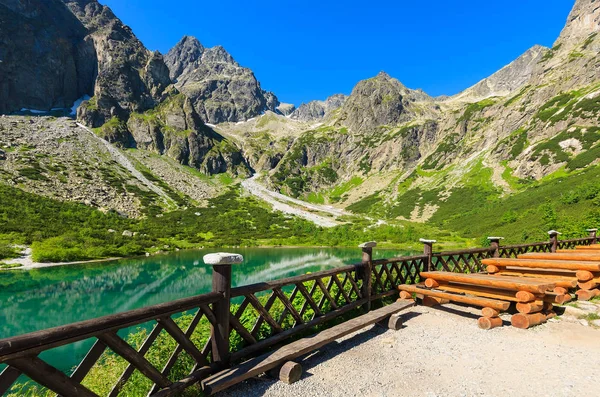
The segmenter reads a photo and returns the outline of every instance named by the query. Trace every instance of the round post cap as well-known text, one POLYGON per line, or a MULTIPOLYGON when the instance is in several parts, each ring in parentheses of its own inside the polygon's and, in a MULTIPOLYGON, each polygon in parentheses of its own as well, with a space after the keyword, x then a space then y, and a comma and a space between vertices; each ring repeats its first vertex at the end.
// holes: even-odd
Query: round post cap
POLYGON ((420 242, 426 244, 432 244, 437 243, 437 240, 431 240, 420 238, 422 239, 419 239, 420 242))
POLYGON ((498 240, 504 240, 504 237, 487 237, 487 239, 491 241, 498 240))
POLYGON ((599 230, 595 228, 591 229, 588 229, 585 231, 590 232, 596 232, 599 230))
POLYGON ((559 232, 554 230, 550 230, 549 232, 548 230, 548 233, 550 236, 555 235, 559 235, 563 234, 559 232))
POLYGON ((208 254, 203 257, 204 263, 208 265, 226 265, 239 264, 243 262, 243 256, 239 254, 229 253, 211 253, 213 254, 208 254))
POLYGON ((369 242, 367 242, 363 243, 358 246, 360 248, 372 248, 377 247, 377 242, 373 241, 369 242))

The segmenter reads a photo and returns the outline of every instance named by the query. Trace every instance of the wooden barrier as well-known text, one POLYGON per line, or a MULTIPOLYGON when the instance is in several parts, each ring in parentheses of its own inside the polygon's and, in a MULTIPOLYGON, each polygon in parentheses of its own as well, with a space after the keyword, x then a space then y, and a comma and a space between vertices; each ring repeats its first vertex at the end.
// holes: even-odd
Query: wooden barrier
MULTIPOLYGON (((109 395, 116 396, 122 391, 136 371, 151 381, 151 389, 139 393, 155 396, 164 396, 176 394, 206 379, 214 373, 244 360, 254 358, 277 345, 285 345, 298 334, 307 334, 339 317, 369 312, 371 303, 396 294, 398 285, 413 284, 401 292, 402 297, 412 299, 412 294, 423 292, 413 285, 422 281, 420 273, 429 270, 442 270, 455 275, 480 272, 486 269, 485 261, 513 259, 528 252, 545 253, 583 246, 590 250, 600 250, 600 245, 587 248, 597 237, 570 240, 553 239, 549 242, 501 246, 499 238, 490 238, 491 247, 445 252, 434 252, 434 240, 426 240, 423 255, 373 260, 372 247, 362 245, 363 259, 361 263, 300 276, 231 288, 231 263, 221 262, 213 264, 213 292, 198 296, 33 333, 0 340, 0 364, 7 366, 0 375, 0 395, 7 393, 22 374, 59 395, 96 396, 81 383, 96 362, 110 349, 129 364, 115 382, 109 395), (74 372, 68 375, 48 365, 40 354, 55 348, 81 342, 89 339, 94 342, 89 352, 81 361, 74 372), (155 367, 143 357, 156 343, 161 333, 167 333, 177 344, 164 368, 155 367), (116 332, 143 324, 148 325, 148 336, 137 351, 116 332), (190 372, 181 379, 169 379, 168 375, 184 351, 195 362, 190 372), (211 328, 211 334, 199 345, 192 343, 194 333, 201 324, 211 328), (174 319, 182 313, 192 314, 191 323, 183 330, 174 319), (242 340, 240 347, 234 349, 228 342, 234 336, 242 340), (275 316, 272 311, 275 306, 283 308, 283 312, 275 316), (256 318, 249 322, 241 319, 256 318)), ((480 327, 490 329, 502 324, 497 315, 518 299, 488 290, 485 284, 472 287, 472 291, 484 296, 457 296, 450 285, 442 283, 436 278, 439 288, 447 291, 435 291, 436 302, 442 302, 450 296, 469 304, 476 303, 484 309, 480 327)), ((571 296, 544 291, 542 304, 554 303, 571 296)), ((595 280, 600 274, 599 266, 576 269, 589 271, 594 277, 578 281, 583 283, 595 280)), ((524 310, 537 310, 540 290, 532 287, 536 303, 522 302, 531 305, 524 310)), ((590 298, 600 293, 598 289, 580 290, 580 298, 590 298)), ((289 364, 287 379, 295 378, 299 367, 289 364)), ((526 317, 522 322, 529 326, 539 317, 526 317)), ((524 280, 509 285, 527 288, 528 282, 524 280)))

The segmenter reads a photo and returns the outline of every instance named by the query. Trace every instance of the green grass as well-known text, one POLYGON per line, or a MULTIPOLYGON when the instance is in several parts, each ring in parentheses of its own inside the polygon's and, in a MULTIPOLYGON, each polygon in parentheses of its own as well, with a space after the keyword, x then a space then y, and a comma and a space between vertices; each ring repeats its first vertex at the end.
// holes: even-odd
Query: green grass
POLYGON ((13 269, 17 268, 22 267, 22 265, 17 263, 7 264, 9 263, 4 263, 0 262, 0 269, 13 269))
POLYGON ((581 172, 567 175, 562 171, 538 183, 533 183, 524 190, 507 197, 496 197, 472 190, 463 192, 459 196, 455 190, 450 197, 442 206, 432 219, 434 226, 454 231, 465 237, 477 237, 491 234, 505 237, 507 243, 518 243, 538 240, 542 241, 547 239, 546 231, 553 229, 561 231, 563 238, 581 237, 584 230, 600 223, 600 167, 591 167, 581 172), (460 203, 466 201, 467 205, 460 203))
MULTIPOLYGON (((124 218, 113 212, 104 213, 81 204, 61 202, 24 192, 16 188, 0 185, 0 240, 4 245, 23 244, 32 246, 34 260, 42 262, 61 262, 137 255, 157 251, 167 244, 172 251, 176 248, 250 246, 355 246, 361 242, 374 240, 394 246, 413 242, 414 229, 400 225, 381 225, 374 228, 371 221, 358 218, 349 223, 332 228, 321 228, 306 220, 288 217, 278 212, 274 212, 265 204, 251 197, 242 197, 238 186, 231 187, 221 196, 207 200, 206 207, 191 207, 137 219, 124 218), (132 237, 121 236, 125 230, 138 233, 132 237)), ((3 249, 3 257, 15 256, 14 251, 3 249)), ((370 205, 375 205, 379 199, 375 198, 370 205)))
POLYGON ((508 100, 504 103, 504 107, 507 107, 511 105, 516 102, 523 97, 523 96, 531 87, 531 85, 527 85, 520 90, 520 92, 508 100))
POLYGON ((478 102, 474 103, 468 105, 463 114, 458 120, 459 123, 465 121, 470 121, 475 114, 479 113, 486 108, 491 106, 496 103, 496 98, 489 98, 478 102))
POLYGON ((504 170, 502 176, 503 180, 506 181, 513 190, 518 190, 528 185, 530 181, 518 178, 513 175, 513 169, 508 165, 508 161, 503 161, 500 163, 504 166, 504 170))

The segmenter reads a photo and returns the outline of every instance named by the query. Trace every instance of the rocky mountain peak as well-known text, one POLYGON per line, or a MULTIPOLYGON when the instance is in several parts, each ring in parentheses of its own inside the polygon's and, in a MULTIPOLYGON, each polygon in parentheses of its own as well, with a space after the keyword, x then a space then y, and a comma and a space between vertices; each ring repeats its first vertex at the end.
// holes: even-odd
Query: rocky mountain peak
POLYGON ((600 1, 596 0, 576 0, 574 7, 568 17, 566 25, 562 31, 555 45, 562 44, 576 44, 583 39, 586 39, 590 35, 599 31, 600 31, 600 1))
POLYGON ((165 61, 170 71, 170 77, 173 79, 177 79, 184 71, 185 67, 192 67, 201 59, 205 49, 203 45, 195 37, 189 36, 185 36, 165 55, 165 61))
POLYGON ((539 45, 535 45, 515 60, 498 71, 489 77, 484 79, 475 85, 456 95, 451 99, 470 102, 476 102, 489 97, 498 96, 504 96, 508 95, 522 86, 531 78, 535 71, 538 64, 549 49, 539 45))
POLYGON ((239 68, 239 65, 230 54, 226 51, 224 47, 218 45, 211 48, 206 49, 202 57, 202 63, 225 63, 233 65, 239 68))
POLYGON ((422 91, 411 90, 406 87, 398 80, 381 71, 377 76, 359 82, 343 105, 340 117, 348 127, 357 132, 371 130, 378 126, 385 125, 395 125, 411 121, 421 116, 434 117, 436 110, 432 99, 422 91), (413 102, 429 101, 432 106, 423 106, 418 112, 413 102))
POLYGON ((206 48, 196 39, 186 35, 178 44, 165 55, 165 62, 170 71, 170 76, 176 80, 176 87, 190 98, 196 110, 205 122, 216 124, 223 122, 234 122, 243 121, 259 115, 266 110, 276 111, 279 102, 274 94, 263 90, 252 71, 239 65, 229 53, 221 46, 206 48))

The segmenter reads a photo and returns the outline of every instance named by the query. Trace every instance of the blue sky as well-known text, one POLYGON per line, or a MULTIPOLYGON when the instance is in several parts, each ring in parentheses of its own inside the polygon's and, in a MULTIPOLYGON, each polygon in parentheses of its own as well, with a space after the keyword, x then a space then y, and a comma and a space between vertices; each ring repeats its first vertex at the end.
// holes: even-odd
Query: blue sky
POLYGON ((223 45, 241 65, 252 68, 264 89, 274 91, 281 101, 298 104, 314 99, 323 99, 334 93, 349 93, 358 81, 375 75, 382 69, 411 88, 421 88, 431 95, 455 94, 493 73, 536 44, 551 46, 563 27, 575 0, 511 0, 493 1, 471 0, 435 0, 421 1, 391 0, 369 1, 309 1, 193 0, 99 0, 111 8, 134 32, 148 48, 166 53, 184 35, 196 36, 205 46, 223 45))

